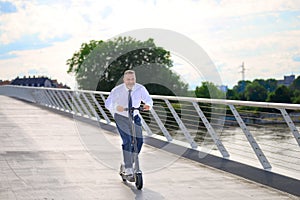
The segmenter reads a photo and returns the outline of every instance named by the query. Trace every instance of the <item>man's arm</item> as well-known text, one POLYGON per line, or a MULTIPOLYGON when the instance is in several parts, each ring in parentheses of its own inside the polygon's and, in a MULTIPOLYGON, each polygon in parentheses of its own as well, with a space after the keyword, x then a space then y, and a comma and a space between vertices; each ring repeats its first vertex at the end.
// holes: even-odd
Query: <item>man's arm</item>
POLYGON ((122 112, 124 111, 124 108, 123 107, 116 104, 115 100, 117 97, 116 91, 113 89, 108 97, 105 102, 105 107, 113 113, 115 113, 115 111, 122 112))
POLYGON ((114 113, 117 109, 118 111, 116 103, 117 95, 115 88, 114 90, 113 88, 105 102, 105 107, 109 110, 114 113))
POLYGON ((143 109, 147 111, 151 109, 153 106, 153 101, 149 94, 149 93, 145 87, 143 87, 142 94, 142 100, 145 104, 143 107, 143 109))
POLYGON ((105 106, 108 110, 112 111, 113 109, 113 92, 112 90, 105 102, 105 106))

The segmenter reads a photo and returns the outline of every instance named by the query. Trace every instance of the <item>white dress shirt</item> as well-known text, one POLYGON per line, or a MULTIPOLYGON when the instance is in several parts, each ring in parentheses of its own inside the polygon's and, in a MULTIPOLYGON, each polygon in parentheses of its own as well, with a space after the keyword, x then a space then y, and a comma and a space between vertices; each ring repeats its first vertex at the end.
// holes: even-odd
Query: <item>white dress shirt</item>
MULTIPOLYGON (((117 113, 126 117, 128 117, 128 111, 118 112, 116 108, 119 106, 126 108, 128 107, 128 96, 129 90, 126 86, 125 83, 123 83, 113 88, 109 96, 105 102, 105 106, 113 115, 117 113)), ((150 108, 153 107, 153 101, 149 94, 147 90, 143 85, 136 83, 132 89, 131 95, 132 101, 132 106, 136 108, 140 107, 141 103, 141 101, 146 104, 150 106, 150 108)), ((138 114, 139 112, 138 110, 134 110, 134 115, 138 114)))

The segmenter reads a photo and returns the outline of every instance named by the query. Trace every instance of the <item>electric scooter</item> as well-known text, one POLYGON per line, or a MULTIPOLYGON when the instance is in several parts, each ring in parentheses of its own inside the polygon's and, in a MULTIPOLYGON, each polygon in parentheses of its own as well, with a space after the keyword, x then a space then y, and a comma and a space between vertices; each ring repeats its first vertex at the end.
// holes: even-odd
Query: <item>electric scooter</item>
MULTIPOLYGON (((129 119, 132 126, 131 131, 133 132, 131 132, 133 139, 132 141, 133 147, 132 159, 134 164, 134 173, 131 175, 126 175, 125 172, 125 166, 122 164, 121 164, 119 173, 121 177, 124 182, 128 181, 131 182, 135 182, 136 188, 139 190, 141 190, 143 186, 143 182, 142 171, 140 170, 139 163, 138 152, 136 136, 135 125, 133 117, 132 118, 134 110, 136 110, 143 111, 143 107, 135 108, 133 107, 129 109, 130 113, 129 119)), ((128 108, 125 108, 125 111, 128 111, 128 108)))

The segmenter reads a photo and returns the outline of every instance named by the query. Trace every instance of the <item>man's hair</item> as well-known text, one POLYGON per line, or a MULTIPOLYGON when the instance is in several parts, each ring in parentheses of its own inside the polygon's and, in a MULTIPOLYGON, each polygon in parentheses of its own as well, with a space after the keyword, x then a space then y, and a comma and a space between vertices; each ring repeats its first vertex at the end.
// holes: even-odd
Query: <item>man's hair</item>
POLYGON ((126 70, 124 73, 124 75, 129 74, 135 74, 135 71, 133 70, 126 70))

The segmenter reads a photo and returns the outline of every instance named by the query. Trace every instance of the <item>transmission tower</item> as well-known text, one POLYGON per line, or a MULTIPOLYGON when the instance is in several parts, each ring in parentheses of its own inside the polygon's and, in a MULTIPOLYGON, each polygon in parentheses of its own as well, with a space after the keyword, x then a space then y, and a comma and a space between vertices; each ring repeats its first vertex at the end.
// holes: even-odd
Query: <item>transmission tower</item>
POLYGON ((241 85, 242 83, 241 88, 241 92, 244 92, 245 90, 246 85, 245 82, 245 69, 244 62, 242 62, 241 69, 242 67, 242 72, 241 70, 242 76, 242 80, 241 85))
POLYGON ((241 72, 242 74, 242 80, 245 81, 245 68, 244 63, 243 61, 241 66, 242 70, 241 72))

